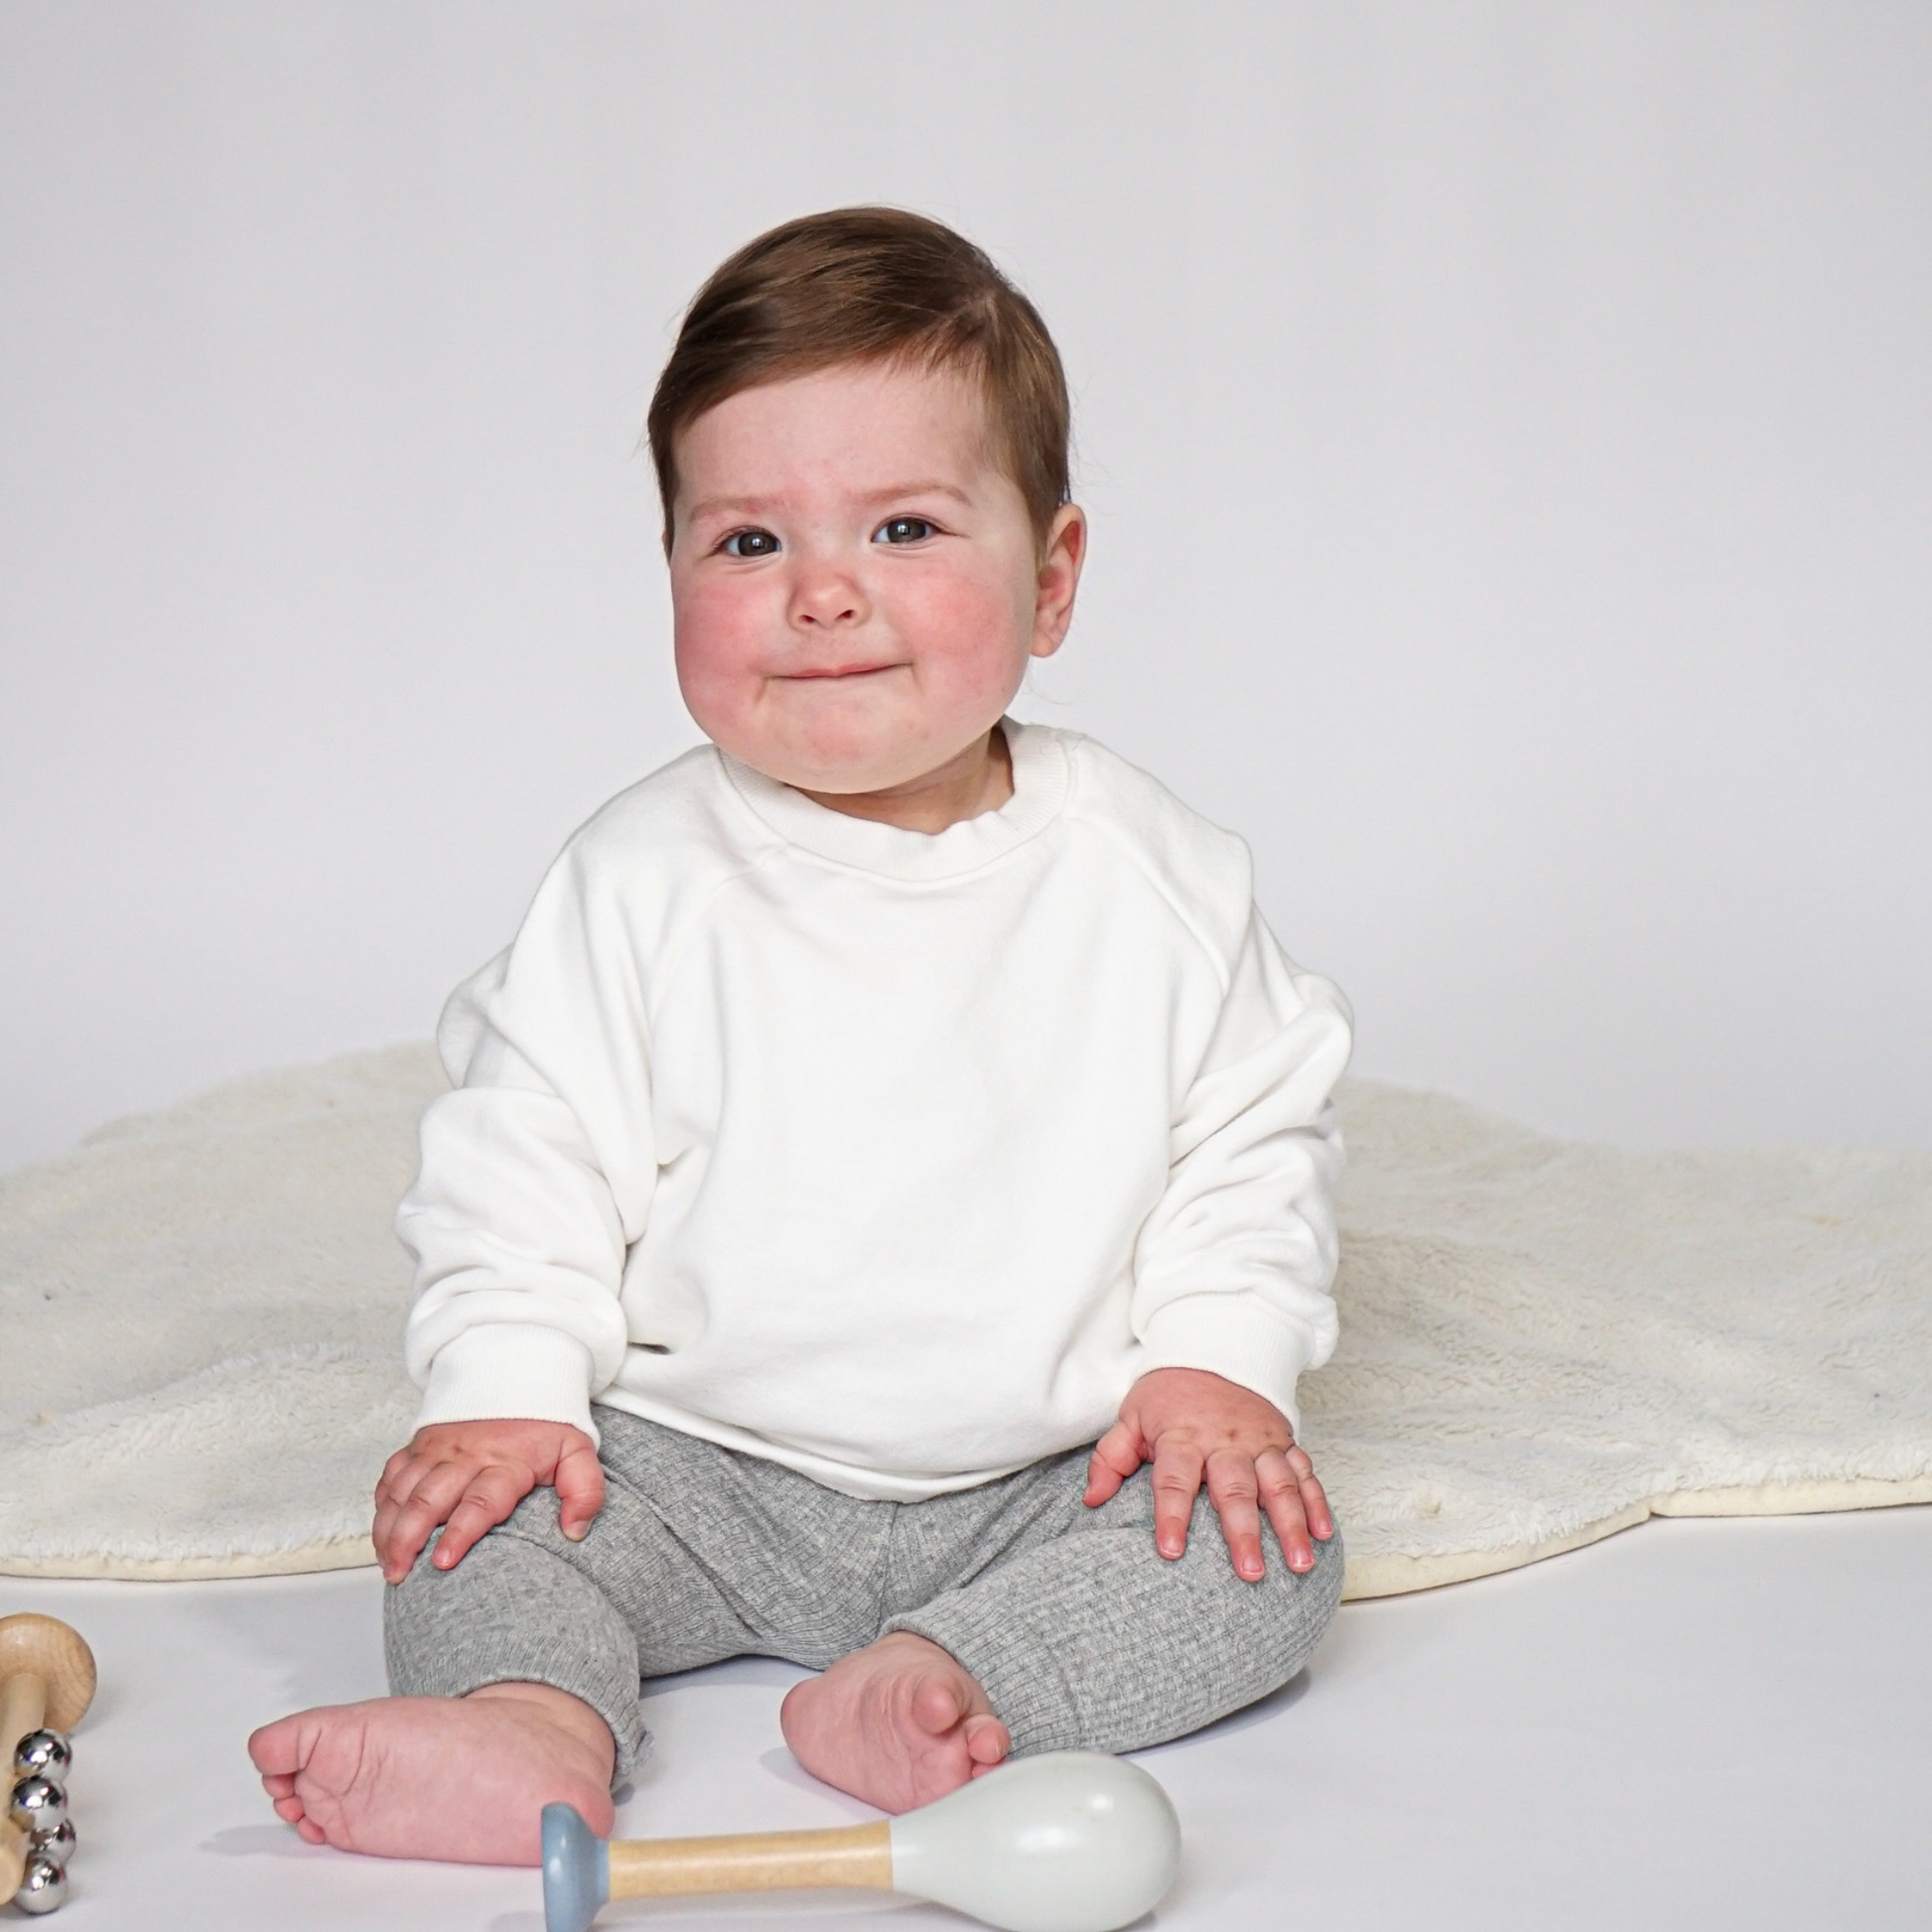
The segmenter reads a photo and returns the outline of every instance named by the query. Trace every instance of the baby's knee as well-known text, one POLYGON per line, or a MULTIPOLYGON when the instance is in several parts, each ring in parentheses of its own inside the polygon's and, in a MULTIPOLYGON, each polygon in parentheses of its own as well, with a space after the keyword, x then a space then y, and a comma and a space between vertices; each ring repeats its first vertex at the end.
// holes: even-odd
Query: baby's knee
POLYGON ((1166 1625, 1168 1655, 1185 1657, 1186 1665, 1165 1667, 1173 1703, 1148 1715, 1168 1737, 1193 1729, 1281 1690, 1305 1670, 1333 1622, 1342 1594, 1346 1556, 1339 1527, 1328 1539, 1311 1540, 1312 1562, 1307 1570, 1293 1569, 1271 1527, 1263 1526, 1264 1575, 1253 1582, 1237 1574, 1211 1506, 1194 1521, 1185 1557, 1178 1563, 1163 1562, 1152 1587, 1160 1607, 1151 1621, 1166 1625))
POLYGON ((552 1542, 558 1546, 554 1554, 566 1556, 572 1548, 556 1525, 557 1508, 553 1492, 535 1489, 521 1500, 509 1517, 485 1530, 458 1563, 446 1567, 435 1562, 449 1525, 436 1525, 403 1579, 385 1592, 385 1603, 422 1600, 423 1593, 462 1574, 469 1581, 507 1562, 513 1566, 518 1558, 504 1546, 512 1542, 541 1548, 552 1542))
POLYGON ((477 1651, 489 1648, 493 1633, 524 1630, 587 1604, 597 1593, 574 1560, 580 1547, 561 1536, 554 1493, 543 1489, 525 1497, 508 1519, 485 1532, 455 1564, 444 1569, 434 1561, 444 1532, 438 1528, 403 1579, 384 1590, 384 1635, 392 1688, 399 1694, 462 1695, 471 1685, 453 1686, 475 1669, 477 1651))
POLYGON ((520 1534, 514 1516, 484 1536, 447 1571, 434 1566, 432 1543, 402 1582, 384 1591, 384 1651, 390 1689, 393 1695, 460 1698, 488 1685, 533 1684, 566 1692, 598 1713, 616 1739, 620 1775, 626 1774, 644 1745, 637 1700, 639 1669, 635 1635, 614 1604, 570 1557, 577 1547, 559 1536, 553 1551, 544 1536, 520 1534))
POLYGON ((1301 1669, 1334 1618, 1342 1594, 1345 1555, 1339 1524, 1328 1539, 1309 1539, 1312 1560, 1307 1569, 1293 1568, 1272 1527, 1264 1521, 1261 1531, 1264 1575, 1252 1581, 1237 1574, 1216 1514, 1204 1497, 1193 1522, 1183 1563, 1170 1566, 1188 1603, 1175 1608, 1227 1633, 1231 1642, 1262 1665, 1274 1688, 1301 1669))
POLYGON ((456 1564, 444 1569, 434 1562, 444 1531, 437 1529, 402 1580, 383 1591, 383 1620, 392 1691, 397 1694, 461 1695, 448 1690, 443 1680, 454 1655, 466 1647, 461 1639, 479 1624, 486 1625, 508 1613, 524 1591, 521 1576, 536 1554, 526 1545, 513 1550, 498 1525, 483 1536, 456 1564))
POLYGON ((1201 1564, 1184 1594, 1195 1646, 1198 1676, 1191 1686, 1191 1698, 1178 1701, 1172 1735, 1238 1711, 1282 1689, 1306 1670, 1336 1615, 1342 1593, 1346 1556, 1339 1528, 1328 1539, 1312 1540, 1313 1561, 1308 1570, 1293 1570, 1271 1529, 1263 1530, 1265 1575, 1253 1583, 1237 1576, 1219 1535, 1209 1526, 1201 1564))

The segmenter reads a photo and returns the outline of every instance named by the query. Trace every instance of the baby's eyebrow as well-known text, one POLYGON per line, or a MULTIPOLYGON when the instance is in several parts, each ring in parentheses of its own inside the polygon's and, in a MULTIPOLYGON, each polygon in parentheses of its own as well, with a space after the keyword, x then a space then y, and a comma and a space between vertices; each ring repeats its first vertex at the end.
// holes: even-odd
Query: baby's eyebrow
POLYGON ((768 510, 776 499, 757 496, 720 496, 703 499, 691 506, 685 513, 688 520, 694 521, 707 516, 723 514, 734 515, 747 515, 768 510))
MULTIPOLYGON (((857 499, 870 507, 920 496, 940 495, 970 507, 973 500, 969 492, 952 483, 935 479, 896 483, 866 491, 857 499)), ((707 497, 694 504, 684 514, 692 524, 714 516, 753 516, 769 513, 783 506, 783 499, 775 496, 743 495, 707 497)))
POLYGON ((935 480, 929 480, 895 483, 884 488, 868 492, 863 500, 872 503, 886 502, 893 499, 934 494, 946 496, 963 504, 970 504, 972 499, 968 492, 953 484, 935 480))

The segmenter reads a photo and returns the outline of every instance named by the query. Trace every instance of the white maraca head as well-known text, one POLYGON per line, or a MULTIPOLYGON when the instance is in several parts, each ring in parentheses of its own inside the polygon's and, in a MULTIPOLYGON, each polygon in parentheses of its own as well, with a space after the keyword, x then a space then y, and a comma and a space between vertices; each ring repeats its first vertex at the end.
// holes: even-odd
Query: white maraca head
POLYGON ((1179 1868, 1179 1827, 1172 1802, 1152 1775, 1125 1760, 1094 1753, 1061 1752, 1015 1760, 931 1804, 891 1821, 894 1888, 943 1903, 1008 1932, 1115 1932, 1150 1910, 1171 1889, 1179 1868))

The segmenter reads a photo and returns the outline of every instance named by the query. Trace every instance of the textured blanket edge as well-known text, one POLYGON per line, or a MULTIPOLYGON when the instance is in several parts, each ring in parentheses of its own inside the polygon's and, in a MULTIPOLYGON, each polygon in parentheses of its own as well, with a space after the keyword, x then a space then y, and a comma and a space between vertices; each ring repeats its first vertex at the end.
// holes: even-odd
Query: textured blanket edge
POLYGON ((1540 1542, 1421 1558, 1394 1555, 1348 1558, 1342 1600, 1358 1600, 1408 1593, 1503 1573, 1586 1547, 1656 1516, 1715 1517, 1803 1515, 1932 1503, 1932 1475, 1905 1481, 1846 1480, 1669 1492, 1635 1504, 1569 1535, 1540 1542))
MULTIPOLYGON (((1656 1516, 1709 1517, 1804 1515, 1932 1503, 1932 1475, 1902 1482, 1855 1480, 1671 1492, 1653 1497, 1559 1539, 1424 1558, 1391 1555, 1348 1558, 1343 1599, 1360 1600, 1409 1593, 1503 1573, 1586 1547, 1656 1516)), ((165 1582, 237 1580, 308 1574, 374 1566, 374 1551, 367 1536, 308 1545, 286 1551, 162 1561, 113 1558, 0 1559, 0 1576, 50 1579, 165 1582)))
POLYGON ((370 1538, 365 1537, 314 1543, 280 1551, 162 1560, 109 1557, 65 1557, 38 1559, 0 1556, 0 1576, 47 1579, 164 1582, 220 1581, 300 1575, 374 1566, 376 1559, 370 1538))

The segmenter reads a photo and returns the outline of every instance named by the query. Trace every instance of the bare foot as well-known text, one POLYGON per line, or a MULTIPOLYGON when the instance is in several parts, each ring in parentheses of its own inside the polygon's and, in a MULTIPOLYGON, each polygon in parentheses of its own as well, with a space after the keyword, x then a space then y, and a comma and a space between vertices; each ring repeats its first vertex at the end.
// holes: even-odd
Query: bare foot
POLYGON ((819 1677, 798 1683, 786 1696, 780 1712, 783 1734, 796 1759, 813 1775, 888 1812, 899 1813, 934 1800, 1000 1764, 1011 1748, 1010 1736, 978 1683, 943 1648, 911 1632, 894 1632, 836 1662, 819 1677))
POLYGON ((389 1698, 300 1712, 254 1731, 247 1746, 277 1813, 308 1842, 370 1855, 495 1864, 536 1865, 540 1861, 540 1811, 556 1800, 574 1805, 597 1835, 608 1836, 615 1816, 609 1788, 616 1753, 608 1726, 589 1705, 555 1688, 529 1684, 488 1685, 464 1698, 389 1698))

